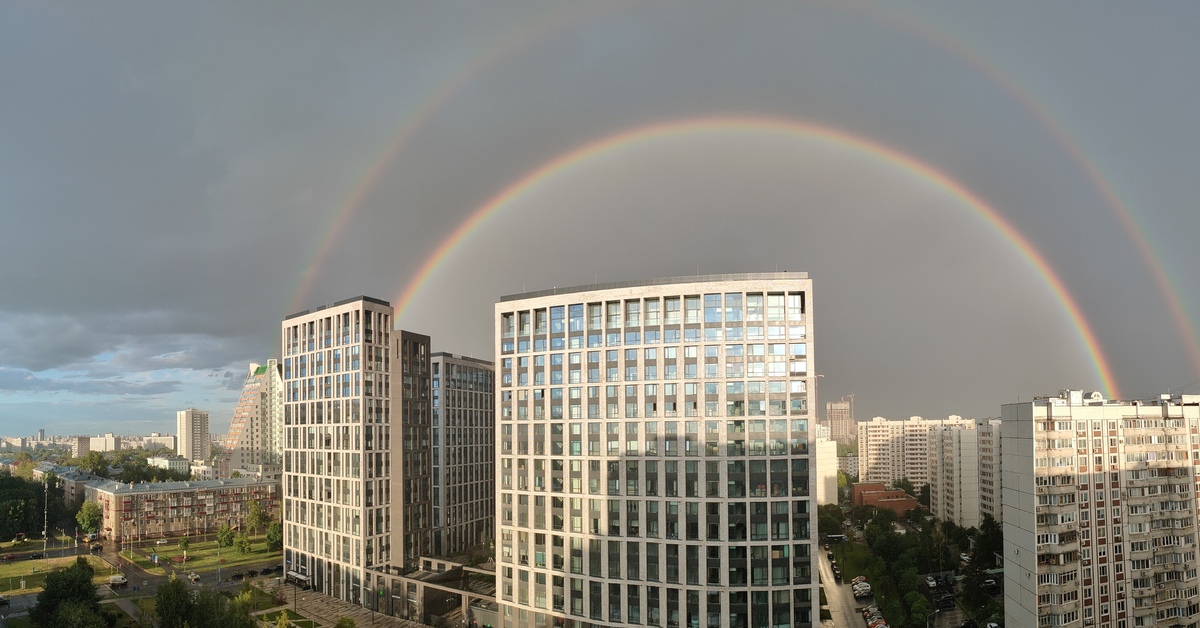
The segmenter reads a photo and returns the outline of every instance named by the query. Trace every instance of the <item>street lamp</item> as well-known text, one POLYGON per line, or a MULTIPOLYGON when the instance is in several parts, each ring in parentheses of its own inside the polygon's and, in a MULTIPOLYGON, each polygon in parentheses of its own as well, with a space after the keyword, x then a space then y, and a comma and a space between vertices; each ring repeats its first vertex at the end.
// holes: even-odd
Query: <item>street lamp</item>
POLYGON ((936 609, 930 613, 929 613, 926 619, 926 628, 930 628, 931 624, 931 619, 939 613, 940 613, 940 609, 936 609))

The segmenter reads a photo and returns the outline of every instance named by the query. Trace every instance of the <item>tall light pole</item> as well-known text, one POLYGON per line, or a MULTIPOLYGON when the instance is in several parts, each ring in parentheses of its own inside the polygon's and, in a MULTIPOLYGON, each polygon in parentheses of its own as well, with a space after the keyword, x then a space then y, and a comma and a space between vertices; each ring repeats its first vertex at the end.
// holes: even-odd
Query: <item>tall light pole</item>
POLYGON ((48 534, 49 530, 48 523, 48 505, 49 499, 48 495, 49 483, 49 474, 43 474, 45 491, 44 500, 44 515, 43 538, 44 545, 43 552, 43 557, 45 557, 48 549, 48 534))
POLYGON ((931 628, 931 621, 933 617, 940 613, 940 609, 936 609, 927 615, 926 622, 926 628, 931 628))

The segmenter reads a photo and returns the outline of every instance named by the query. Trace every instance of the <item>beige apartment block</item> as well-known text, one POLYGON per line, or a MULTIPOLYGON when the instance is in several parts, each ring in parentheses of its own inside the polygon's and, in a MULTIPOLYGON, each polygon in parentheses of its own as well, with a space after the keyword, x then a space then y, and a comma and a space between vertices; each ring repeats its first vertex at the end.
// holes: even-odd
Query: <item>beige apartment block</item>
POLYGON ((497 372, 497 597, 501 606, 500 625, 509 627, 550 626, 814 626, 817 620, 815 453, 811 445, 814 398, 812 283, 805 272, 685 277, 553 289, 503 297, 495 308, 497 372))
POLYGON ((1117 628, 1141 628, 1149 626, 1195 626, 1200 619, 1200 580, 1197 575, 1197 462, 1200 458, 1200 395, 1163 395, 1151 401, 1112 401, 1099 394, 1065 389, 1056 396, 1002 406, 1005 625, 1117 628))
POLYGON ((103 512, 100 534, 104 538, 116 541, 185 536, 212 533, 222 525, 242 526, 250 501, 256 501, 267 512, 278 513, 279 483, 245 478, 223 480, 126 484, 108 480, 93 481, 85 486, 85 499, 99 503, 103 512))

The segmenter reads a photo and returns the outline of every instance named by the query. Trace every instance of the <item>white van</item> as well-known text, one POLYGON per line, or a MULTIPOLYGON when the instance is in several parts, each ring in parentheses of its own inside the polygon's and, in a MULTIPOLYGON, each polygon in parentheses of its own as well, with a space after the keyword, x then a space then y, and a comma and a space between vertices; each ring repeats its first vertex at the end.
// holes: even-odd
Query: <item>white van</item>
POLYGON ((109 577, 109 586, 112 588, 122 588, 128 585, 128 582, 127 578, 121 575, 114 575, 109 577))

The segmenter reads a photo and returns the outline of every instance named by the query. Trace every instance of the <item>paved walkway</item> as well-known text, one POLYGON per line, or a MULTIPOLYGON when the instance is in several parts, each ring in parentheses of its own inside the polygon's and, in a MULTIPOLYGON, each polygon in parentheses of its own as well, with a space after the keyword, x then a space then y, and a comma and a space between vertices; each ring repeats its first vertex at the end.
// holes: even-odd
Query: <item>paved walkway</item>
MULTIPOLYGON (((277 590, 282 592, 287 602, 285 608, 292 609, 307 618, 314 620, 323 627, 332 627, 340 617, 348 617, 354 620, 356 626, 362 627, 371 626, 398 628, 426 628, 423 623, 391 617, 381 613, 374 613, 369 609, 351 604, 335 598, 311 591, 300 590, 293 586, 282 582, 277 584, 274 578, 260 584, 261 588, 269 593, 273 593, 277 590), (294 599, 297 606, 293 607, 294 599)), ((268 614, 281 608, 277 607, 258 613, 258 615, 268 614)))

